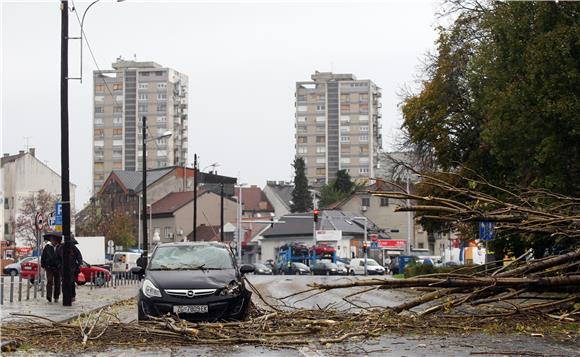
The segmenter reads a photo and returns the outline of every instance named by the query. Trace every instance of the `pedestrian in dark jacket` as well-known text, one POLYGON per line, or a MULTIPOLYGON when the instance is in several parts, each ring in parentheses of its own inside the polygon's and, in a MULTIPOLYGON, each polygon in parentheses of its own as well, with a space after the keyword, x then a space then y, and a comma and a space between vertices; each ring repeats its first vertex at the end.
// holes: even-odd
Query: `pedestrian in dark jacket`
MULTIPOLYGON (((82 264, 83 260, 82 255, 80 251, 77 247, 78 242, 74 238, 71 234, 71 243, 74 243, 71 247, 70 254, 70 275, 72 280, 71 284, 72 288, 72 301, 74 302, 76 299, 76 288, 75 284, 76 278, 80 273, 80 268, 82 264)), ((60 244, 57 254, 62 265, 64 254, 64 244, 60 244)), ((61 273, 64 279, 64 275, 61 267, 61 273)))
POLYGON ((46 288, 47 288, 46 297, 49 303, 54 298, 54 302, 58 302, 61 288, 60 261, 56 252, 63 237, 58 232, 54 232, 43 235, 45 239, 51 240, 43 249, 41 257, 41 266, 46 272, 47 283, 46 288))

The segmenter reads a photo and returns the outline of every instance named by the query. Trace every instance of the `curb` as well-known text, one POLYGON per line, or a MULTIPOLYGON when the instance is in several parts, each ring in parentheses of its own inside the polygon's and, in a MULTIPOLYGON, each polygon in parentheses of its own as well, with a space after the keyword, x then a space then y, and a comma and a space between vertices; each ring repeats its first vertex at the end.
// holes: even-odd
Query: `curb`
POLYGON ((137 295, 136 295, 132 297, 119 300, 109 303, 90 309, 89 310, 80 312, 69 318, 54 322, 61 323, 67 323, 84 315, 87 315, 93 312, 113 305, 131 300, 137 297, 137 295))

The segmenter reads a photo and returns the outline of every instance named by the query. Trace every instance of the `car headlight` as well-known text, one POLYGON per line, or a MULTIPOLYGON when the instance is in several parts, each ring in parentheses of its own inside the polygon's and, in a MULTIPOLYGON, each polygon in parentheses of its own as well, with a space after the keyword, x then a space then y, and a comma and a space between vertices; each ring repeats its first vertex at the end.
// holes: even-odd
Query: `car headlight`
POLYGON ((240 294, 241 290, 241 285, 238 281, 233 281, 225 287, 220 291, 220 296, 236 296, 240 294))
POLYGON ((150 280, 146 279, 143 283, 142 290, 143 294, 147 297, 149 298, 156 297, 161 297, 161 291, 157 288, 155 286, 150 280))

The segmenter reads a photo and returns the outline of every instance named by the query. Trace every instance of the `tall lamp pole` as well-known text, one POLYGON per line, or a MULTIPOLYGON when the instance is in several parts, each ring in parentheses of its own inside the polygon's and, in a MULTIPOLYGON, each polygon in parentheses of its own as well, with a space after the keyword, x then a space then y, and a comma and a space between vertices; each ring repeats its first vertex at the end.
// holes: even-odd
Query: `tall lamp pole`
POLYGON ((63 302, 63 306, 72 306, 72 299, 73 279, 71 269, 71 262, 70 255, 72 247, 70 225, 70 189, 69 166, 69 135, 68 124, 69 120, 68 113, 68 14, 69 10, 68 5, 68 1, 61 1, 61 65, 60 88, 61 132, 61 183, 62 205, 62 232, 64 240, 63 251, 63 274, 62 278, 63 302))
POLYGON ((193 236, 191 240, 196 241, 196 237, 197 217, 197 185, 198 171, 198 167, 197 154, 194 154, 193 183, 193 228, 192 232, 193 236))
MULTIPOLYGON (((146 268, 148 261, 148 242, 147 219, 147 179, 147 158, 146 143, 150 141, 168 137, 169 137, 173 134, 169 131, 167 131, 162 135, 158 137, 147 139, 147 117, 143 115, 142 120, 142 193, 143 197, 142 204, 142 211, 143 222, 142 220, 143 242, 144 265, 146 268)), ((152 207, 149 205, 151 208, 152 213, 152 207)))

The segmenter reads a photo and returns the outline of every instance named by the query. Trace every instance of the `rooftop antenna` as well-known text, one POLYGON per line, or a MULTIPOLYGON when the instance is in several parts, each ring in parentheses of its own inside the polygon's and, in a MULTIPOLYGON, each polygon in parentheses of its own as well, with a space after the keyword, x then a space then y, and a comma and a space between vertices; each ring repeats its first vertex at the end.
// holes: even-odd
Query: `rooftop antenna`
POLYGON ((29 151, 29 146, 30 148, 29 141, 30 137, 28 136, 24 136, 23 139, 24 139, 25 147, 26 151, 29 151))

